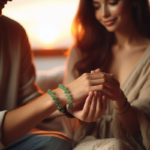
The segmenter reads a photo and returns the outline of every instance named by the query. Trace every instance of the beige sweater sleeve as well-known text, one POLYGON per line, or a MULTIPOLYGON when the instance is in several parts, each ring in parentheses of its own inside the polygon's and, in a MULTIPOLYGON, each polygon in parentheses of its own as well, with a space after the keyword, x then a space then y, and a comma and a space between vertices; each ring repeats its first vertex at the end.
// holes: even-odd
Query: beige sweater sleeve
POLYGON ((140 128, 143 140, 143 143, 148 150, 150 149, 150 76, 149 74, 149 78, 145 83, 140 91, 139 96, 137 100, 133 102, 132 107, 133 105, 136 109, 136 112, 138 120, 139 120, 140 128))
POLYGON ((3 110, 5 111, 0 111, 0 150, 1 150, 5 147, 4 146, 1 141, 2 131, 3 122, 5 114, 7 111, 8 110, 3 110))

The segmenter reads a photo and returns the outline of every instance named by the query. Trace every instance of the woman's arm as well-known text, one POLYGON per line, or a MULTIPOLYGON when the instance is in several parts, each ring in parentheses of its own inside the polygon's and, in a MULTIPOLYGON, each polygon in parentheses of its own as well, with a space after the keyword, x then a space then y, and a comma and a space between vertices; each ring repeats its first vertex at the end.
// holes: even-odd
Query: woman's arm
POLYGON ((130 104, 125 96, 123 92, 120 88, 120 83, 115 79, 113 77, 109 83, 111 83, 113 87, 110 88, 110 93, 108 92, 110 94, 109 97, 108 95, 109 99, 114 100, 114 108, 116 111, 120 121, 125 129, 128 133, 129 135, 133 135, 139 132, 140 130, 140 128, 138 120, 136 115, 135 112, 134 108, 131 106, 130 105, 130 104))
MULTIPOLYGON (((139 94, 137 98, 132 104, 132 106, 128 108, 128 104, 119 111, 116 112, 121 113, 125 111, 127 112, 122 115, 118 115, 119 118, 122 123, 129 133, 133 134, 138 132, 141 128, 141 132, 145 132, 141 134, 147 134, 145 133, 149 131, 147 130, 149 128, 147 124, 149 124, 150 119, 150 76, 149 72, 146 73, 148 76, 144 82, 145 82, 139 90, 139 94), (145 126, 146 129, 145 130, 143 126, 145 126), (137 113, 138 110, 138 115, 137 113), (136 111, 135 109, 136 107, 136 111), (138 120, 137 118, 138 116, 138 120), (142 121, 141 119, 142 117, 142 121)), ((120 102, 115 101, 115 107, 121 107, 125 104, 123 100, 121 100, 120 102)))
POLYGON ((114 101, 114 103, 115 109, 118 115, 119 119, 123 126, 130 135, 132 135, 140 131, 139 124, 137 117, 135 113, 135 111, 126 99, 126 98, 123 92, 120 88, 120 84, 119 83, 113 76, 114 75, 109 76, 102 72, 101 73, 103 74, 103 78, 101 80, 101 85, 102 85, 99 90, 102 92, 104 92, 107 98, 114 101))
POLYGON ((139 132, 140 130, 140 128, 138 120, 136 115, 135 112, 134 108, 132 106, 131 107, 129 102, 126 102, 126 98, 125 97, 119 100, 115 101, 114 100, 114 104, 115 108, 122 108, 120 109, 116 109, 116 111, 118 115, 119 119, 123 126, 126 130, 129 133, 127 134, 133 135, 139 132))

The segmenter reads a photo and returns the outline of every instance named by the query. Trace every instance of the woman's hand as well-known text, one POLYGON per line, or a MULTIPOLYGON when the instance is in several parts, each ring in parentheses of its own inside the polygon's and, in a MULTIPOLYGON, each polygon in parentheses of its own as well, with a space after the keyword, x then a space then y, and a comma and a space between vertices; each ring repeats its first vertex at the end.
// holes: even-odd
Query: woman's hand
POLYGON ((110 76, 108 77, 112 78, 109 74, 99 72, 95 73, 85 73, 78 78, 69 84, 65 86, 68 90, 68 91, 70 94, 73 101, 73 103, 79 102, 81 100, 85 99, 89 92, 92 91, 108 91, 103 87, 106 87, 102 84, 104 83, 104 79, 106 76, 110 76))
POLYGON ((74 105, 72 110, 67 109, 67 111, 80 120, 86 122, 96 122, 98 118, 100 118, 102 114, 103 114, 107 107, 107 103, 106 96, 105 97, 102 93, 98 92, 90 92, 88 96, 85 101, 81 101, 73 104, 74 105))
POLYGON ((104 87, 105 90, 103 91, 107 93, 107 98, 111 100, 117 101, 121 100, 125 100, 126 98, 123 92, 120 87, 120 83, 115 79, 113 75, 110 75, 113 77, 109 78, 110 77, 106 78, 108 77, 105 78, 103 83, 104 87))
POLYGON ((101 85, 102 85, 100 89, 98 90, 104 93, 106 96, 107 94, 107 98, 112 100, 117 101, 122 99, 126 99, 124 94, 120 87, 120 83, 114 78, 113 74, 109 74, 102 72, 98 70, 94 71, 91 72, 93 73, 98 73, 98 72, 102 74, 103 74, 103 78, 101 78, 101 85))

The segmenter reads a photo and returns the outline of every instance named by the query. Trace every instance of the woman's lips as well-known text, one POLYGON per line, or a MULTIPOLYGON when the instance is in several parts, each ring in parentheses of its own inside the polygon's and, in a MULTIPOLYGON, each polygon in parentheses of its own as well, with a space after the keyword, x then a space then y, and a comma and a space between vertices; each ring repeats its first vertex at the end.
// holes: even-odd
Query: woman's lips
POLYGON ((104 21, 104 23, 106 26, 110 26, 114 24, 116 22, 117 18, 113 19, 107 21, 104 21))

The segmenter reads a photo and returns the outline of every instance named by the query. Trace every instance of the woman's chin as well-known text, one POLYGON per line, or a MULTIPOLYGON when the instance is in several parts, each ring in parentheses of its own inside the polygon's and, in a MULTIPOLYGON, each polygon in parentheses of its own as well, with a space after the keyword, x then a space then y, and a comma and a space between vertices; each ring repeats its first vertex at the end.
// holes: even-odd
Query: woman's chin
POLYGON ((114 26, 105 26, 106 30, 109 32, 114 32, 118 29, 114 26))

